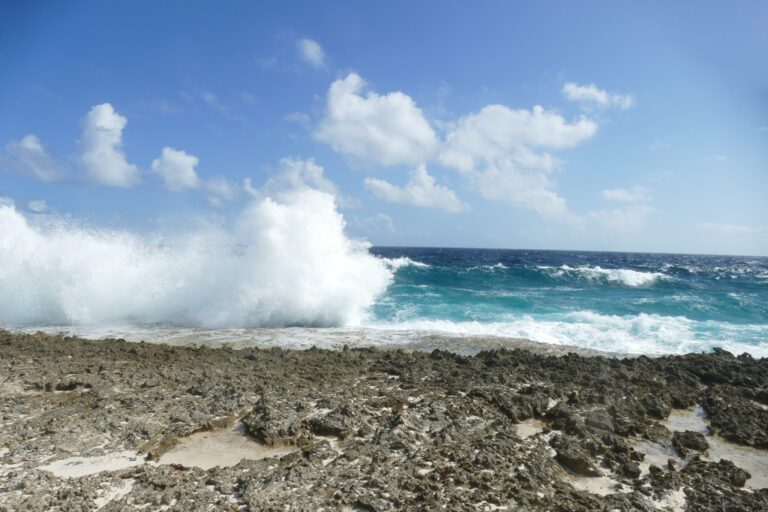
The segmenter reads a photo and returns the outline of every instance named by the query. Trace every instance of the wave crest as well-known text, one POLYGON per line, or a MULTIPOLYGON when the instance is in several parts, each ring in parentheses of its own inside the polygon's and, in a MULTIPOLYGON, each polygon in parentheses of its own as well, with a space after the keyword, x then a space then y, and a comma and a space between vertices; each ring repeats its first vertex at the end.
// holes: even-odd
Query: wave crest
POLYGON ((554 267, 540 266, 539 269, 547 271, 554 277, 567 276, 573 276, 592 281, 600 281, 616 283, 630 287, 642 287, 649 286, 661 280, 665 280, 671 278, 667 275, 660 272, 645 272, 622 268, 614 269, 606 269, 599 266, 591 267, 586 266, 582 267, 572 267, 568 265, 562 265, 559 267, 554 267))
POLYGON ((395 258, 380 258, 386 266, 393 271, 396 271, 403 267, 412 266, 416 268, 430 268, 430 265, 425 263, 413 260, 407 257, 399 257, 395 258))

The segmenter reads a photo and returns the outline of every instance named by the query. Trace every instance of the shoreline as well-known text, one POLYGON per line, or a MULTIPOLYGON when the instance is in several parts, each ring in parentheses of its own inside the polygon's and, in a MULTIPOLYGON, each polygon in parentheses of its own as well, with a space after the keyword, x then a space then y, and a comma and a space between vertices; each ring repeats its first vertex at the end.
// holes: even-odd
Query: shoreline
MULTIPOLYGON (((50 337, 74 337, 91 340, 106 339, 117 339, 132 343, 143 343, 160 344, 178 347, 209 348, 228 348, 234 350, 284 348, 290 350, 303 350, 314 348, 329 350, 341 350, 345 347, 352 349, 373 349, 387 351, 407 351, 430 352, 434 350, 443 350, 464 356, 473 356, 483 351, 523 349, 541 355, 563 355, 574 353, 585 356, 599 356, 619 358, 641 356, 645 354, 606 351, 567 344, 547 343, 526 338, 479 334, 465 335, 435 331, 424 331, 406 341, 399 341, 398 335, 408 331, 368 327, 350 328, 268 328, 227 330, 223 329, 181 328, 153 333, 151 329, 133 334, 128 334, 128 328, 97 331, 86 334, 77 329, 69 330, 59 326, 38 326, 27 328, 8 328, 0 327, 0 331, 31 335, 43 334, 50 337), (371 341, 368 336, 374 333, 389 335, 389 341, 371 341), (273 333, 297 330, 287 341, 276 337, 273 333), (300 338, 309 338, 313 341, 299 345, 291 343, 300 338), (328 334, 317 338, 316 333, 328 330, 328 334), (329 344, 328 339, 336 340, 329 344)), ((653 354, 645 357, 660 357, 669 354, 653 354)))
POLYGON ((460 510, 543 510, 548 508, 642 510, 681 510, 685 507, 768 509, 768 488, 752 486, 765 481, 762 464, 768 448, 768 360, 717 352, 678 356, 638 357, 567 353, 568 349, 537 351, 538 343, 521 340, 516 348, 488 349, 469 356, 443 350, 411 350, 407 347, 290 350, 222 347, 218 349, 0 331, 0 510, 80 507, 85 510, 199 509, 252 510, 292 507, 325 510, 455 509, 460 510), (670 420, 697 407, 706 414, 706 431, 689 434, 670 420), (226 452, 229 466, 202 469, 191 462, 217 463, 216 452, 226 452), (728 462, 711 459, 710 451, 728 462), (670 466, 659 455, 669 454, 670 466))

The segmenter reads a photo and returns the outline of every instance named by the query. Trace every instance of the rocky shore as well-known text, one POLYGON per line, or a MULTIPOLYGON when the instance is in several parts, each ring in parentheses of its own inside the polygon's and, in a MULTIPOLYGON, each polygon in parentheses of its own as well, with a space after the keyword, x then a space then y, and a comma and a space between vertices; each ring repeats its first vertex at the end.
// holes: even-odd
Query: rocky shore
POLYGON ((467 357, 444 351, 420 352, 362 349, 300 351, 185 347, 0 331, 0 510, 362 510, 768 510, 766 458, 768 447, 768 360, 722 352, 653 358, 625 358, 540 354, 525 350, 491 350, 467 357))

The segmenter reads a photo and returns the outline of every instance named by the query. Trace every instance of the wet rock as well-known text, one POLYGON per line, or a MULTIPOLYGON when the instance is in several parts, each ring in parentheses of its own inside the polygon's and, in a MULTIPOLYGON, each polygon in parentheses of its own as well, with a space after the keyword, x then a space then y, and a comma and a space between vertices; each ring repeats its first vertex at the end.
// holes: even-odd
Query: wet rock
POLYGON ((568 436, 555 436, 551 443, 556 452, 556 459, 562 466, 579 475, 594 477, 602 476, 602 472, 595 467, 588 452, 580 447, 574 439, 568 436))
POLYGON ((687 457, 691 451, 704 452, 709 448, 709 444, 702 433, 687 430, 683 432, 677 431, 673 433, 673 445, 679 454, 683 457, 687 457))
POLYGON ((588 413, 585 419, 585 424, 589 427, 598 430, 610 432, 614 431, 614 420, 610 413, 604 410, 599 410, 588 413))

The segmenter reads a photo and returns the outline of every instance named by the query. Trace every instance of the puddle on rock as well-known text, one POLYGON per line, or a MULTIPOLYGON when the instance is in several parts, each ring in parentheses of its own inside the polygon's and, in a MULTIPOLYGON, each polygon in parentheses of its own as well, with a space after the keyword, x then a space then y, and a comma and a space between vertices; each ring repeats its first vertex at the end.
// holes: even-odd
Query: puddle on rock
MULTIPOLYGON (((746 485, 754 490, 768 487, 768 451, 742 446, 725 440, 717 436, 709 435, 709 423, 702 407, 698 406, 692 409, 680 410, 673 410, 664 424, 671 432, 687 430, 704 433, 710 446, 702 460, 716 462, 722 459, 730 460, 737 466, 749 472, 752 476, 747 481, 746 485)), ((685 462, 671 445, 663 445, 648 441, 640 441, 635 444, 635 449, 645 454, 645 459, 640 465, 641 472, 644 476, 648 473, 650 465, 655 465, 661 468, 666 468, 668 459, 673 459, 678 467, 683 467, 685 462)))
POLYGON ((576 489, 598 495, 603 496, 616 493, 627 493, 632 491, 617 480, 605 475, 597 477, 587 477, 577 476, 569 473, 566 481, 576 489))
POLYGON ((214 431, 198 432, 180 440, 176 446, 162 455, 159 459, 159 464, 178 464, 208 469, 218 466, 225 467, 233 466, 245 459, 254 460, 283 456, 298 451, 297 446, 270 447, 259 443, 247 435, 244 423, 240 423, 233 428, 214 431))
POLYGON ((40 466, 36 469, 44 470, 52 473, 57 477, 62 478, 75 478, 90 475, 107 471, 116 471, 139 465, 146 464, 144 456, 132 451, 125 451, 101 456, 91 457, 75 457, 59 460, 43 466, 40 466))
POLYGON ((522 439, 526 439, 542 432, 545 426, 545 425, 542 421, 535 419, 529 419, 520 422, 516 424, 516 431, 518 436, 522 439))

